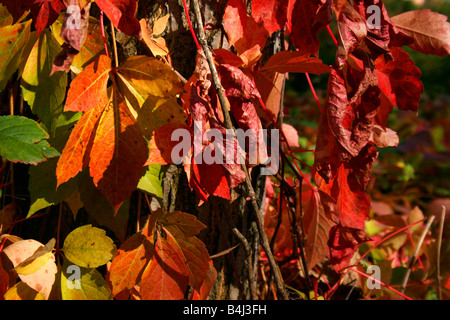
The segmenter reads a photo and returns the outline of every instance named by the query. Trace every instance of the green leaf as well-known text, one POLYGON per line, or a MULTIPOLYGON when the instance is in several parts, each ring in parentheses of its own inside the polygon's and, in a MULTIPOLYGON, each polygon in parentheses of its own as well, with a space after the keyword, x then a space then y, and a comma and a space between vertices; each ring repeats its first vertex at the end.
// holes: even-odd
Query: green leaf
POLYGON ((0 49, 1 53, 0 58, 0 91, 3 91, 8 81, 18 68, 20 63, 21 54, 25 46, 30 35, 31 24, 31 20, 26 22, 4 27, 0 29, 0 49))
POLYGON ((0 155, 12 162, 20 162, 28 164, 35 164, 45 161, 47 157, 54 157, 59 155, 59 153, 49 145, 47 141, 43 140, 48 138, 48 134, 40 127, 38 123, 33 120, 24 117, 16 116, 0 116, 0 155))
POLYGON ((62 300, 112 300, 112 294, 107 282, 96 269, 87 268, 83 268, 75 265, 72 270, 70 268, 68 273, 69 262, 64 262, 61 274, 61 294, 62 300), (76 273, 79 269, 79 279, 77 279, 77 275, 76 273))
POLYGON ((102 229, 97 228, 90 225, 85 225, 74 230, 67 236, 64 242, 63 249, 66 258, 72 262, 82 267, 91 268, 95 268, 105 264, 113 258, 116 252, 116 247, 114 244, 112 239, 106 236, 106 232, 102 229))
POLYGON ((162 180, 161 165, 156 164, 154 165, 149 165, 148 168, 140 180, 137 187, 139 190, 155 195, 160 198, 163 198, 162 180))
POLYGON ((32 49, 23 70, 21 85, 24 98, 30 106, 34 114, 36 114, 48 128, 52 136, 54 136, 57 120, 63 109, 63 104, 65 96, 67 84, 67 74, 63 72, 57 72, 51 75, 53 60, 60 50, 60 46, 49 30, 44 30, 39 37, 32 49))

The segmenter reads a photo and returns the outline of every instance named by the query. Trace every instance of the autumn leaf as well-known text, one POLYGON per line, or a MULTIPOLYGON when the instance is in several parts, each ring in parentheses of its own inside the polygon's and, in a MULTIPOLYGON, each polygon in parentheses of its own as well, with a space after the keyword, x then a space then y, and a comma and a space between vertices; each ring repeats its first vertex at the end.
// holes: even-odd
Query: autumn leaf
POLYGON ((78 8, 66 13, 61 28, 60 35, 64 42, 62 46, 63 50, 54 58, 53 63, 52 74, 56 71, 60 71, 69 72, 73 59, 80 51, 86 39, 88 32, 89 16, 89 12, 91 4, 90 2, 82 8, 78 7, 78 0, 70 0, 68 3, 71 8, 78 8), (74 27, 73 23, 78 23, 74 27))
POLYGON ((154 58, 140 55, 142 56, 131 56, 121 64, 117 70, 119 75, 120 80, 124 83, 131 92, 137 91, 141 96, 145 97, 149 95, 162 98, 168 98, 180 93, 183 89, 181 81, 171 67, 154 58))
POLYGON ((59 158, 56 170, 57 186, 59 186, 74 177, 86 167, 89 165, 89 156, 91 149, 96 126, 105 106, 99 105, 92 108, 84 114, 76 124, 63 150, 60 158, 59 158))
POLYGON ((5 291, 4 298, 6 300, 45 300, 44 296, 42 294, 28 286, 27 284, 22 281, 21 281, 17 283, 6 292, 5 291))
POLYGON ((137 0, 96 0, 95 2, 99 7, 112 22, 115 27, 121 31, 128 35, 138 35, 140 31, 140 26, 139 21, 135 18, 135 14, 137 7, 137 0))
POLYGON ((330 70, 329 66, 323 64, 321 60, 315 57, 312 57, 300 51, 289 51, 285 50, 277 53, 271 56, 265 65, 260 69, 263 71, 269 71, 283 73, 302 73, 321 74, 329 72, 330 70))
POLYGON ((166 56, 169 52, 166 43, 165 39, 157 36, 164 32, 164 31, 167 26, 168 20, 170 18, 170 14, 169 14, 157 19, 154 23, 152 29, 152 33, 147 26, 147 22, 145 19, 141 19, 140 22, 141 29, 142 39, 150 51, 152 52, 153 56, 166 56))
POLYGON ((71 265, 68 261, 64 261, 61 274, 61 300, 112 300, 113 297, 107 281, 103 278, 102 274, 95 268, 84 268, 75 266, 79 268, 79 274, 80 278, 74 278, 72 274, 68 272, 71 265), (71 283, 69 287, 69 283, 71 283))
POLYGON ((52 61, 59 51, 59 47, 58 43, 49 30, 45 30, 40 35, 32 48, 22 72, 21 85, 24 99, 30 105, 32 112, 38 116, 48 128, 50 134, 53 135, 58 117, 62 113, 67 84, 67 74, 61 73, 51 75, 52 65, 52 61))
POLYGON ((112 293, 114 296, 126 289, 130 289, 139 282, 140 275, 151 257, 151 250, 150 243, 144 235, 140 233, 136 233, 126 240, 117 251, 117 256, 112 261, 109 273, 109 280, 112 285, 112 293))
POLYGON ((391 18, 396 27, 404 33, 414 39, 414 42, 408 45, 415 50, 427 54, 431 54, 441 56, 445 56, 450 54, 450 23, 447 22, 447 16, 434 12, 429 9, 419 9, 402 13, 391 18))
MULTIPOLYGON (((36 265, 37 269, 35 272, 27 274, 18 274, 21 280, 31 288, 37 291, 46 299, 48 299, 53 285, 55 281, 55 276, 57 269, 54 254, 47 255, 43 261, 38 261, 36 265)), ((30 239, 28 240, 21 240, 8 245, 3 251, 11 261, 16 268, 18 266, 23 262, 33 256, 39 250, 46 249, 44 245, 35 240, 30 239)), ((45 251, 41 252, 45 254, 45 251)))
POLYGON ((252 65, 259 59, 268 37, 269 33, 263 26, 257 23, 253 17, 247 15, 246 7, 243 0, 230 0, 227 4, 223 17, 223 22, 224 30, 226 31, 230 45, 235 47, 240 57, 246 65, 252 65))
POLYGON ((314 0, 316 1, 301 0, 291 1, 288 2, 287 17, 287 28, 292 44, 303 53, 309 54, 317 56, 320 44, 317 36, 319 31, 331 22, 332 17, 331 0, 314 0))
POLYGON ((113 258, 116 252, 116 247, 111 238, 109 238, 104 230, 94 227, 91 225, 85 225, 75 229, 65 238, 63 246, 64 255, 67 259, 81 267, 90 268, 95 268, 105 264, 113 258))
POLYGON ((414 62, 402 48, 391 48, 391 53, 394 59, 389 61, 381 55, 375 62, 375 66, 379 80, 379 87, 381 91, 383 104, 380 108, 388 108, 394 106, 402 110, 417 111, 419 102, 424 89, 422 82, 420 81, 421 71, 416 67, 414 62))
POLYGON ((4 90, 7 82, 18 68, 21 61, 21 54, 30 36, 31 26, 30 20, 25 22, 16 24, 0 28, 0 47, 3 53, 0 57, 0 90, 4 90))
POLYGON ((264 26, 269 33, 270 34, 283 28, 287 20, 287 8, 288 0, 272 0, 268 1, 264 0, 256 0, 251 2, 252 10, 252 15, 258 24, 261 20, 264 26))
MULTIPOLYGON (((326 215, 323 203, 321 197, 322 193, 316 189, 312 190, 309 188, 302 191, 304 213, 303 222, 306 234, 305 251, 306 260, 308 263, 308 269, 311 270, 326 257, 328 256, 328 242, 329 232, 331 228, 335 223, 326 215)), ((327 197, 326 193, 323 197, 327 197)))
POLYGON ((172 239, 165 240, 159 233, 155 246, 155 250, 151 261, 147 266, 144 271, 141 278, 140 293, 143 300, 179 300, 183 298, 189 281, 189 275, 186 269, 185 261, 183 261, 183 254, 180 248, 174 244, 172 239))
POLYGON ((106 105, 108 101, 107 87, 107 83, 111 69, 111 61, 106 55, 100 55, 98 59, 86 67, 71 83, 67 96, 64 109, 66 111, 88 111, 98 105, 106 105))
POLYGON ((122 98, 118 96, 113 98, 111 102, 104 110, 99 120, 89 157, 89 171, 94 183, 107 199, 114 209, 116 213, 122 204, 131 194, 135 189, 143 173, 143 168, 148 156, 148 147, 134 118, 123 100, 118 100, 122 98))

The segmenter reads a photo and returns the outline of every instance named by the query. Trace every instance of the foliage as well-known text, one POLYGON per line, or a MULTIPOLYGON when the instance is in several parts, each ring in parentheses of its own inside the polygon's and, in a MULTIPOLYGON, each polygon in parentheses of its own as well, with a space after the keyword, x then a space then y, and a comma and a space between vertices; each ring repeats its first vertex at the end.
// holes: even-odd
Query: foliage
MULTIPOLYGON (((211 50, 206 42, 197 0, 183 6, 197 51, 193 73, 181 75, 174 67, 169 39, 164 39, 174 14, 157 5, 157 15, 137 18, 140 9, 136 0, 70 0, 64 1, 2 0, 0 8, 0 90, 6 103, 0 119, 0 182, 3 204, 0 213, 0 299, 12 300, 206 299, 212 295, 220 274, 218 259, 233 257, 235 246, 213 255, 204 239, 217 237, 221 230, 211 230, 197 213, 173 210, 167 199, 186 201, 199 210, 219 200, 231 204, 239 198, 247 203, 258 225, 261 248, 251 254, 248 242, 236 227, 233 231, 248 259, 257 255, 258 271, 247 261, 248 277, 235 281, 246 282, 252 299, 286 299, 285 288, 294 299, 347 299, 356 286, 355 298, 388 299, 394 294, 403 299, 449 298, 448 231, 437 228, 442 205, 448 206, 448 183, 429 177, 448 173, 448 118, 423 120, 414 113, 431 110, 440 100, 429 100, 416 59, 424 59, 447 59, 450 52, 450 26, 445 15, 432 10, 408 8, 392 16, 381 0, 279 0, 223 0, 223 12, 217 12, 216 26, 227 40, 211 50), (47 243, 30 238, 24 225, 53 213, 58 217, 47 243), (280 129, 281 145, 271 144, 265 135, 250 136, 248 143, 240 144, 236 135, 226 134, 236 129, 267 133, 261 129, 280 129), (119 58, 116 38, 120 35, 139 41, 146 52, 119 58), (278 171, 264 178, 266 193, 256 201, 254 173, 279 161, 278 171), (176 187, 168 182, 176 167, 193 199, 180 199, 176 187), (178 143, 172 137, 181 128, 191 139, 183 155, 173 155, 178 143), (380 267, 382 287, 369 287, 367 267, 380 267), (313 94, 299 92, 296 79, 305 75, 313 94), (29 193, 27 205, 18 206, 19 189, 29 193), (221 144, 202 133, 213 130, 220 136, 221 144), (19 168, 27 169, 27 180, 18 180, 19 168), (207 154, 217 162, 200 161, 207 154), (262 152, 253 153, 255 145, 262 147, 262 152), (199 30, 193 29, 192 16, 199 30)), ((232 223, 223 215, 221 225, 232 223)))

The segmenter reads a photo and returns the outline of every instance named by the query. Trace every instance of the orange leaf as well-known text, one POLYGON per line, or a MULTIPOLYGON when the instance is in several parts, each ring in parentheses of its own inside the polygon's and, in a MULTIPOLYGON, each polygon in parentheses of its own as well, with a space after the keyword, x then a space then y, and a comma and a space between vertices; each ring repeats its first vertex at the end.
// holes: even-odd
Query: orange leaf
POLYGON ((148 262, 151 256, 145 243, 149 241, 147 239, 142 233, 136 233, 126 240, 118 250, 118 254, 112 261, 110 269, 109 279, 112 285, 112 292, 114 296, 121 292, 123 290, 132 288, 138 283, 138 279, 145 266, 148 262))
POLYGON ((109 73, 111 70, 111 60, 106 55, 100 55, 98 59, 86 67, 71 83, 67 96, 65 107, 64 111, 87 111, 99 104, 107 105, 106 104, 108 100, 107 89, 107 84, 109 77, 109 73))
POLYGON ((88 165, 88 158, 84 155, 89 155, 92 144, 91 138, 95 133, 95 128, 99 118, 103 111, 105 105, 99 105, 91 109, 84 114, 75 126, 68 140, 58 161, 56 170, 57 186, 65 182, 74 177, 88 165))
POLYGON ((124 200, 128 198, 133 190, 135 190, 143 171, 143 166, 148 156, 148 152, 147 145, 134 118, 125 103, 121 97, 114 97, 112 102, 105 109, 100 119, 90 154, 89 167, 91 176, 94 183, 111 204, 115 211, 117 213, 124 200))
POLYGON ((183 298, 188 284, 189 276, 187 271, 185 262, 183 260, 183 254, 180 248, 174 243, 173 238, 169 236, 166 241, 159 233, 155 248, 155 252, 151 261, 145 269, 142 275, 140 291, 142 299, 147 300, 178 300, 183 298))

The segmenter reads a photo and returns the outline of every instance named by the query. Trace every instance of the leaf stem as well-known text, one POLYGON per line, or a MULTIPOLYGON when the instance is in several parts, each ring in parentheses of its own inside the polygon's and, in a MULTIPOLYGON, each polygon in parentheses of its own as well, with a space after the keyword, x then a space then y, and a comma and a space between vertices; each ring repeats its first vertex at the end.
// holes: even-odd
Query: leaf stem
POLYGON ((311 90, 316 102, 319 109, 322 114, 322 110, 321 105, 315 90, 309 75, 309 73, 305 73, 305 75, 306 77, 311 90))
POLYGON ((416 261, 421 247, 427 233, 430 228, 435 216, 431 216, 428 221, 423 231, 421 236, 414 253, 413 257, 410 262, 409 266, 406 273, 401 287, 400 290, 402 293, 404 292, 413 266, 416 261))
POLYGON ((111 20, 111 30, 114 53, 115 63, 115 68, 118 68, 119 64, 118 55, 116 39, 115 34, 115 28, 111 20))
POLYGON ((437 267, 437 274, 438 296, 439 300, 442 300, 442 291, 440 273, 440 267, 441 253, 442 239, 444 226, 444 222, 446 213, 446 208, 443 204, 442 208, 439 225, 439 233, 437 241, 437 263, 436 261, 437 267))
POLYGON ((107 57, 111 57, 109 55, 109 52, 107 44, 105 32, 104 23, 103 11, 100 11, 100 19, 101 33, 103 41, 105 52, 107 57))

